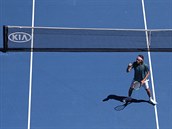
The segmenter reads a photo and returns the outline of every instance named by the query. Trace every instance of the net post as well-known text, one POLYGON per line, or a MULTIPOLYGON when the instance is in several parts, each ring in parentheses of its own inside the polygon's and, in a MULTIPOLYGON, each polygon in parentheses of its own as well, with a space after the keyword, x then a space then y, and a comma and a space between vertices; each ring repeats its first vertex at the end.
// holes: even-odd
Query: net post
POLYGON ((3 48, 2 52, 7 52, 8 46, 8 27, 4 25, 3 26, 3 48))

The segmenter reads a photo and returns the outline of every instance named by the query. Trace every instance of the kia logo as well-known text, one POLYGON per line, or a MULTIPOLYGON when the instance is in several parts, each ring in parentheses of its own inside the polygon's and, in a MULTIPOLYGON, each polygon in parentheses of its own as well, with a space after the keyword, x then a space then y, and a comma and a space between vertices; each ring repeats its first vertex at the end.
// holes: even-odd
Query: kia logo
POLYGON ((32 37, 30 34, 23 32, 13 32, 15 33, 11 33, 8 37, 9 40, 13 42, 20 43, 22 43, 30 41, 32 37))

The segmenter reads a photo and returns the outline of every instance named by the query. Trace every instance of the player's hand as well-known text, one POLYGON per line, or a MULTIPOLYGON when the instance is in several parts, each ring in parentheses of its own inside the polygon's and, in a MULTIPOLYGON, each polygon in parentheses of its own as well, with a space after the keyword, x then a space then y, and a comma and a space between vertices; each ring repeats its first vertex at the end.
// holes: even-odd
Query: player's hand
POLYGON ((128 67, 131 67, 132 65, 132 63, 130 63, 129 62, 128 67))
POLYGON ((141 82, 141 84, 142 86, 145 82, 143 79, 141 82))
POLYGON ((130 72, 132 68, 132 63, 129 63, 127 68, 127 72, 130 72))

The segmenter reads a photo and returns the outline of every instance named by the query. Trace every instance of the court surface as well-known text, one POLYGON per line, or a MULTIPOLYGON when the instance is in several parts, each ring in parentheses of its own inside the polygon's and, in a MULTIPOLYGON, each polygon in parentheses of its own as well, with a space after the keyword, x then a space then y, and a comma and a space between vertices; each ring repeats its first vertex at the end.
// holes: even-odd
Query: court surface
MULTIPOLYGON (((127 95, 129 86, 133 77, 133 72, 126 74, 126 68, 129 63, 134 61, 139 53, 145 55, 145 61, 148 65, 148 56, 147 52, 91 52, 88 53, 84 52, 79 53, 73 52, 60 52, 40 53, 38 52, 33 54, 33 71, 32 94, 31 119, 31 129, 156 129, 155 115, 153 106, 145 103, 131 104, 122 111, 118 112, 114 110, 114 107, 122 103, 112 100, 103 103, 102 100, 111 94, 118 95, 127 95)), ((71 0, 36 0, 35 17, 35 26, 62 27, 102 28, 144 29, 144 22, 143 18, 141 0, 71 0)), ((10 52, 8 53, 0 53, 0 129, 28 129, 28 116, 29 81, 30 67, 30 52, 10 52)), ((172 53, 168 52, 151 52, 153 74, 155 87, 156 99, 158 103, 157 107, 160 129, 172 129, 172 122, 172 53)), ((32 26, 32 0, 1 0, 0 3, 0 45, 2 48, 2 25, 32 26)), ((145 5, 148 29, 172 29, 172 0, 145 0, 145 5)), ((134 98, 149 100, 143 88, 138 91, 133 93, 134 98)))

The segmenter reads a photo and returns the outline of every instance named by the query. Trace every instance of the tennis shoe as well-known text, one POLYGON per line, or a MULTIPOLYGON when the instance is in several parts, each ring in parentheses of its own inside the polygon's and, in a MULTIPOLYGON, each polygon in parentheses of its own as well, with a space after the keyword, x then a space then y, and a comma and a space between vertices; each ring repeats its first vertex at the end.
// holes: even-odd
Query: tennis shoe
POLYGON ((130 97, 126 97, 128 98, 124 98, 123 101, 122 99, 123 103, 127 103, 127 102, 131 101, 132 98, 130 97))
POLYGON ((153 103, 151 104, 156 105, 158 103, 150 97, 150 100, 149 98, 150 103, 153 103))

